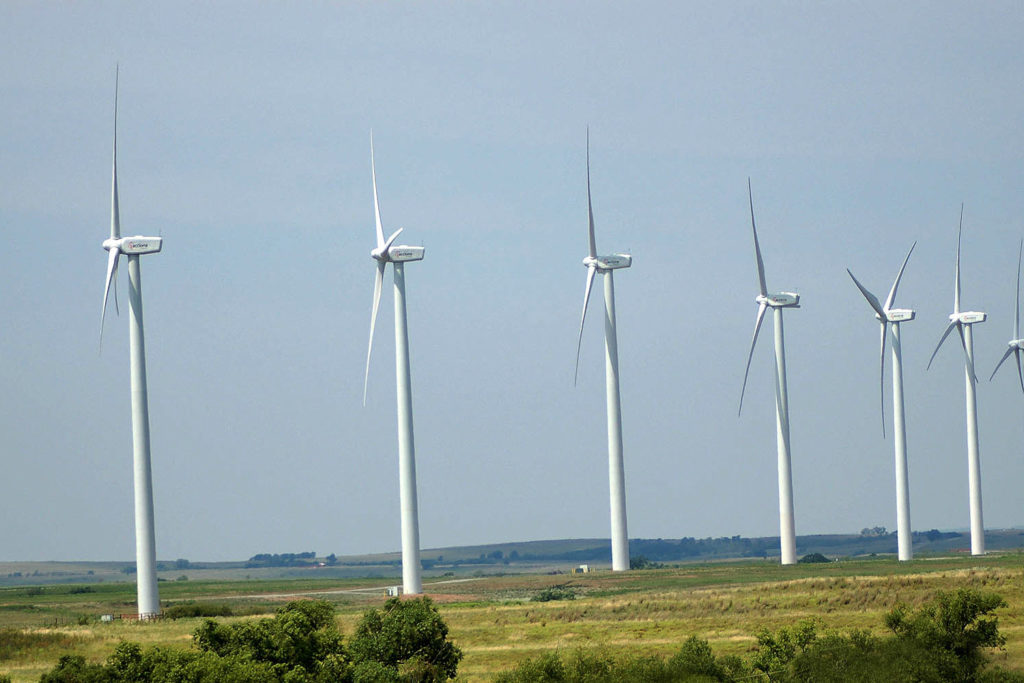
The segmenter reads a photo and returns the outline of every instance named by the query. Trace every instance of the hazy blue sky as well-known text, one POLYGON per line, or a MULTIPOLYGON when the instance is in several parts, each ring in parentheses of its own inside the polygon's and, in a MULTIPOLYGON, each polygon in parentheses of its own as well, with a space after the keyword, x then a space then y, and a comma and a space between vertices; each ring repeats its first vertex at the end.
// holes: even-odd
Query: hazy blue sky
POLYGON ((399 549, 392 302, 385 289, 366 408, 361 401, 374 265, 368 131, 373 128, 385 230, 405 227, 404 242, 427 245, 426 259, 407 268, 422 546, 609 535, 602 327, 594 314, 584 335, 579 386, 572 381, 586 254, 585 127, 590 125, 594 207, 599 251, 632 251, 635 266, 616 277, 629 531, 633 538, 778 534, 774 398, 770 325, 755 355, 743 418, 735 417, 757 292, 745 189, 751 176, 769 288, 801 292, 803 308, 786 313, 797 533, 855 532, 868 525, 895 527, 893 451, 879 428, 876 321, 843 269, 884 297, 907 249, 918 239, 897 303, 919 312, 903 331, 913 527, 965 528, 968 512, 962 352, 949 341, 928 373, 924 368, 951 310, 957 219, 964 201, 963 306, 991 314, 976 331, 985 522, 990 528, 1024 524, 1024 399, 1012 368, 987 381, 1011 334, 1017 245, 1024 232, 1023 11, 1014 2, 246 3, 10 3, 0 4, 0 289, 4 311, 0 334, 0 559, 129 559, 134 557, 126 277, 121 269, 122 315, 108 319, 102 356, 97 341, 109 219, 109 160, 115 63, 120 62, 120 196, 123 233, 163 234, 164 253, 143 258, 158 557, 231 560, 262 552, 356 553, 399 549))

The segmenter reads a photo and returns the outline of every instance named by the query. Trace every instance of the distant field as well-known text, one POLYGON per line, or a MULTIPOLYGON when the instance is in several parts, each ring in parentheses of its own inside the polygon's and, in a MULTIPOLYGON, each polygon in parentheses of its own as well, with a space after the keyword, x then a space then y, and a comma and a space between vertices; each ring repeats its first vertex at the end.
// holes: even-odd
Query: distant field
MULTIPOLYGON (((588 564, 596 568, 611 568, 610 540, 598 539, 561 539, 422 549, 424 577, 466 577, 499 572, 522 573, 566 572, 577 564, 588 564)), ((305 566, 255 566, 252 561, 194 562, 184 559, 158 561, 158 577, 161 582, 301 579, 299 580, 370 578, 399 582, 401 556, 398 552, 367 555, 316 557, 311 553, 305 566)), ((779 537, 746 538, 735 536, 714 538, 630 539, 631 556, 665 564, 744 559, 777 559, 779 554, 779 537)), ((0 562, 0 587, 72 583, 114 583, 133 582, 134 562, 0 562)), ((896 535, 877 528, 859 533, 797 536, 797 555, 820 553, 832 558, 852 559, 896 554, 896 535)), ((946 556, 970 551, 970 538, 966 532, 915 531, 913 541, 915 557, 946 556)), ((986 530, 986 546, 991 552, 1024 549, 1024 531, 1018 529, 986 530)))
MULTIPOLYGON (((979 558, 963 557, 929 558, 901 564, 891 559, 866 559, 782 567, 774 561, 695 563, 664 569, 580 575, 519 574, 429 579, 424 588, 437 602, 455 640, 466 653, 459 680, 482 681, 524 659, 553 649, 602 648, 612 652, 669 654, 690 634, 708 639, 717 653, 745 653, 753 647, 756 630, 782 626, 812 616, 828 627, 837 629, 864 628, 882 632, 882 615, 899 601, 918 606, 939 591, 967 586, 999 592, 1010 604, 998 614, 1008 645, 997 656, 1001 665, 1024 672, 1024 555, 1016 552, 979 558), (569 589, 578 596, 573 600, 530 602, 541 590, 555 586, 569 589)), ((99 662, 121 639, 186 648, 199 619, 167 620, 145 624, 126 622, 98 623, 98 614, 131 612, 135 589, 131 584, 95 583, 90 584, 0 588, 0 627, 14 628, 29 639, 21 648, 0 648, 0 671, 11 674, 15 681, 34 681, 64 653, 73 652, 99 662)), ((160 583, 165 605, 189 600, 228 605, 240 613, 269 613, 286 601, 302 596, 323 598, 336 604, 341 631, 350 634, 365 608, 384 602, 383 589, 392 579, 292 579, 288 580, 186 581, 160 583)))

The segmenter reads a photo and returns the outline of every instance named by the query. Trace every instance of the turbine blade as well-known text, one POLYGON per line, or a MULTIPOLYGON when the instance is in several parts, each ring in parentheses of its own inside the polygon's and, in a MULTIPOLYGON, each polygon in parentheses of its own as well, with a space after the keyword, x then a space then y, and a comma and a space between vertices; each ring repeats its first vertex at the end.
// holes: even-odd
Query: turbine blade
MULTIPOLYGON (((1012 353, 1016 350, 1015 347, 1009 347, 1004 354, 1000 360, 990 376, 990 380, 991 382, 998 370, 1005 361, 1009 358, 1012 353)), ((1018 357, 1018 366, 1019 364, 1019 355, 1018 357)))
POLYGON ((1022 239, 1019 250, 1017 277, 1016 301, 1015 310, 1014 333, 1014 339, 1020 339, 1020 285, 1021 263, 1021 256, 1024 255, 1024 239, 1022 239))
POLYGON ((908 252, 908 253, 900 269, 886 300, 884 308, 887 310, 891 308, 895 300, 896 293, 906 266, 913 251, 916 246, 916 240, 908 252))
POLYGON ((386 253, 398 236, 405 228, 398 228, 384 243, 383 252, 386 253))
POLYGON ((577 351, 576 366, 574 374, 574 386, 576 385, 578 374, 578 368, 580 355, 582 335, 584 327, 585 318, 593 282, 596 272, 596 266, 593 265, 588 267, 584 301, 579 334, 577 351))
POLYGON ((589 256, 595 259, 597 255, 593 211, 592 212, 591 191, 589 157, 589 127, 587 130, 587 182, 588 204, 589 234, 589 256))
POLYGON ((118 291, 118 285, 117 274, 119 259, 115 265, 113 278, 113 282, 115 305, 115 312, 119 317, 118 291))
POLYGON ((111 283, 115 279, 119 256, 120 253, 118 248, 114 247, 109 250, 104 294, 101 312, 100 345, 102 344, 102 337, 105 318, 105 314, 111 283))
POLYGON ((957 327, 961 341, 965 356, 965 360, 968 372, 971 379, 974 383, 977 383, 977 377, 975 372, 974 365, 966 346, 965 336, 963 330, 963 325, 958 325, 957 327))
POLYGON ((385 242, 384 240, 382 224, 379 206, 378 194, 375 173, 375 169, 372 130, 370 136, 371 148, 371 172, 373 185, 374 203, 376 227, 376 233, 377 247, 379 248, 383 246, 385 242))
POLYGON ((386 266, 386 262, 380 261, 377 265, 374 287, 369 342, 364 380, 364 389, 363 404, 365 407, 368 383, 368 377, 374 332, 376 319, 380 302, 384 270, 386 266))
POLYGON ((875 295, 874 295, 863 286, 856 278, 849 269, 846 270, 859 290, 877 314, 882 318, 883 323, 886 319, 885 311, 875 295))
POLYGON ((1022 392, 1024 392, 1024 369, 1022 369, 1021 358, 1021 354, 1019 349, 1017 349, 1015 354, 1018 371, 1019 378, 1021 384, 1022 392))
POLYGON ((112 161, 112 193, 111 216, 111 232, 110 236, 113 240, 120 238, 118 193, 117 182, 117 125, 119 64, 116 71, 115 84, 114 123, 112 161))
POLYGON ((960 269, 960 255, 962 228, 963 206, 962 203, 960 219, 960 225, 958 231, 958 238, 956 258, 955 283, 954 313, 960 313, 961 290, 960 269))
POLYGON ((886 335, 888 323, 884 320, 881 323, 880 346, 880 397, 881 419, 883 438, 886 436, 885 425, 885 399, 884 377, 885 355, 885 347, 886 335))
POLYGON ((947 327, 945 331, 939 341, 929 361, 928 365, 926 369, 930 369, 930 367, 939 349, 948 336, 952 331, 952 330, 959 325, 956 321, 952 321, 947 327))
POLYGON ((750 179, 748 176, 748 195, 750 206, 752 228, 758 274, 760 293, 763 296, 767 296, 767 290, 764 270, 764 266, 758 239, 757 237, 756 228, 752 203, 752 193, 750 179))
POLYGON ((753 336, 745 371, 738 412, 738 416, 741 415, 744 395, 753 353, 760 328, 762 324, 767 307, 767 303, 761 303, 758 309, 753 336))

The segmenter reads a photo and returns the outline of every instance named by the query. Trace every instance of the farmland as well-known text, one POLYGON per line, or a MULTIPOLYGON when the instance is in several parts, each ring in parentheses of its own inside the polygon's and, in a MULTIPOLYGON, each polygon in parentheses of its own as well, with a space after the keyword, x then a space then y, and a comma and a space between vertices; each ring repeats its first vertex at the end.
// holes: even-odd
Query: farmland
MULTIPOLYGON (((622 573, 598 572, 583 575, 530 573, 429 578, 425 587, 451 628, 451 636, 465 653, 459 680, 485 680, 527 658, 553 650, 600 648, 609 653, 670 654, 691 634, 708 640, 716 654, 747 654, 755 644, 754 633, 815 617, 823 627, 844 630, 863 628, 882 633, 884 612, 901 602, 915 607, 931 599, 937 591, 968 587, 997 592, 1010 604, 999 611, 1000 627, 1008 639, 1004 650, 993 653, 998 665, 1024 672, 1024 555, 1014 552, 983 557, 933 557, 905 563, 875 558, 782 567, 772 561, 703 562, 622 573), (554 599, 539 603, 535 598, 551 588, 554 599)), ((0 628, 6 629, 0 639, 0 670, 18 681, 34 681, 63 654, 80 654, 93 661, 102 661, 121 640, 188 648, 199 618, 168 619, 142 624, 123 619, 103 624, 98 615, 131 613, 135 588, 132 584, 105 582, 0 588, 0 628)), ((164 606, 203 605, 229 609, 231 622, 271 612, 291 600, 312 596, 334 603, 341 632, 350 634, 365 609, 384 602, 384 587, 394 579, 338 578, 164 581, 160 588, 164 606)))

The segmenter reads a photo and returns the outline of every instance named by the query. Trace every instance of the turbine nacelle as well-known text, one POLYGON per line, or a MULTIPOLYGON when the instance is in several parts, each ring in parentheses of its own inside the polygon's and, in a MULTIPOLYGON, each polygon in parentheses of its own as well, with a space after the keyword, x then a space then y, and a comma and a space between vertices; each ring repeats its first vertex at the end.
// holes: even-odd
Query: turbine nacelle
POLYGON ((162 250, 162 237, 133 236, 132 237, 116 238, 109 238, 103 241, 102 245, 105 250, 109 251, 115 249, 123 254, 140 254, 157 253, 162 250))
POLYGON ((799 307, 799 302, 800 296, 798 293, 784 292, 770 293, 766 295, 758 295, 754 300, 760 305, 764 305, 775 308, 794 307, 799 307))
POLYGON ((425 252, 425 247, 421 246, 414 246, 401 245, 390 247, 388 251, 388 260, 392 262, 405 262, 423 260, 425 252))
POLYGON ((1008 342, 1008 346, 1011 350, 1016 349, 1024 350, 1024 339, 1015 339, 1017 340, 1012 340, 1008 342))
MULTIPOLYGON (((916 311, 909 309, 890 309, 886 311, 886 322, 895 323, 913 320, 916 315, 916 311)), ((876 313, 876 318, 881 319, 876 313)))
POLYGON ((954 313, 949 315, 949 319, 951 323, 968 324, 972 324, 984 322, 987 318, 987 313, 984 312, 968 311, 964 312, 954 313))
POLYGON ((583 263, 587 268, 594 267, 601 271, 627 268, 631 266, 632 258, 630 254, 613 254, 605 256, 588 256, 583 259, 583 263))

